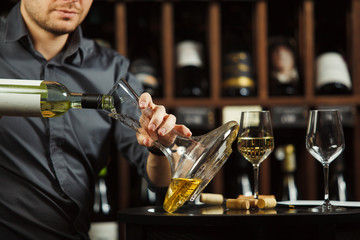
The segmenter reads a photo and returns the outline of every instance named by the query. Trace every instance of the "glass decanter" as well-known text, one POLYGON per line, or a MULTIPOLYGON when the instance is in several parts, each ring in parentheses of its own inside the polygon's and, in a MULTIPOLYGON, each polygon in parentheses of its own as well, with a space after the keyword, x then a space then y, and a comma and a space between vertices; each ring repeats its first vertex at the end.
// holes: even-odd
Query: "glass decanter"
MULTIPOLYGON (((168 188, 163 207, 168 212, 174 212, 189 200, 194 201, 225 163, 227 159, 232 152, 231 144, 236 138, 238 131, 239 124, 235 121, 231 121, 204 135, 187 138, 181 136, 173 129, 167 136, 166 141, 158 139, 154 136, 150 135, 154 140, 154 145, 161 150, 168 159, 171 169, 171 182, 168 188)), ((120 79, 114 86, 108 94, 114 97, 114 107, 108 115, 121 122, 127 126, 138 132, 147 131, 147 127, 153 113, 150 108, 140 109, 138 103, 139 98, 137 94, 130 86, 125 79, 120 79)))

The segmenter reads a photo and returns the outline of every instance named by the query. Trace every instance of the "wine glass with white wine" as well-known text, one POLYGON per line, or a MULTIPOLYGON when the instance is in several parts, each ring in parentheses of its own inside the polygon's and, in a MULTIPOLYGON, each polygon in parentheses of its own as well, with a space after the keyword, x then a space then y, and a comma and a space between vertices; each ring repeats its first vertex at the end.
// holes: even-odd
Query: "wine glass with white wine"
POLYGON ((310 154, 323 165, 324 179, 324 201, 322 206, 315 208, 314 211, 328 211, 341 210, 342 208, 333 206, 330 202, 329 197, 329 185, 328 187, 329 167, 330 163, 338 157, 343 151, 345 147, 345 143, 342 125, 339 110, 311 110, 308 121, 306 137, 306 147, 310 154))
POLYGON ((269 111, 249 111, 241 113, 238 141, 237 146, 239 151, 243 156, 247 160, 252 164, 254 173, 254 198, 258 200, 259 190, 258 184, 259 168, 260 164, 267 158, 274 149, 274 140, 273 136, 272 125, 269 111))

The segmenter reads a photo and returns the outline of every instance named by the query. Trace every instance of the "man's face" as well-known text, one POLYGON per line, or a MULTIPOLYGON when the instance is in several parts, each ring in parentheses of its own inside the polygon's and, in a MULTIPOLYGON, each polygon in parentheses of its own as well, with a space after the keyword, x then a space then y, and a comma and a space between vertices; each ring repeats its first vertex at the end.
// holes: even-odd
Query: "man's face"
POLYGON ((22 0, 21 5, 21 11, 24 18, 28 25, 31 24, 35 24, 36 26, 56 35, 60 35, 74 31, 77 26, 83 21, 87 14, 92 4, 93 0, 22 0))

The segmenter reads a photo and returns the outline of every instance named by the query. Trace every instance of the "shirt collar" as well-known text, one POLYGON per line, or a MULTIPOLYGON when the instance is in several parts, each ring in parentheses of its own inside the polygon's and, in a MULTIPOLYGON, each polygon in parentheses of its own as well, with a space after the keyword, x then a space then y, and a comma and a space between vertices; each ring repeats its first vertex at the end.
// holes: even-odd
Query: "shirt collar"
MULTIPOLYGON (((79 66, 82 64, 86 45, 83 40, 82 31, 80 27, 77 27, 74 32, 70 34, 69 42, 63 51, 59 55, 54 58, 58 60, 58 64, 62 64, 68 59, 66 58, 71 58, 72 64, 79 66)), ((7 18, 5 40, 5 42, 13 42, 21 40, 24 37, 28 37, 29 41, 31 42, 29 34, 26 26, 21 14, 20 9, 20 2, 18 2, 10 12, 7 18)))
POLYGON ((60 53, 61 57, 61 64, 62 64, 66 61, 71 61, 71 64, 78 66, 81 66, 83 59, 84 54, 82 54, 84 51, 84 47, 83 40, 82 31, 80 27, 77 27, 74 32, 70 34, 67 45, 64 50, 60 53))
POLYGON ((8 15, 7 20, 6 27, 5 42, 10 42, 17 41, 28 34, 28 32, 20 12, 20 2, 18 2, 10 12, 8 15))

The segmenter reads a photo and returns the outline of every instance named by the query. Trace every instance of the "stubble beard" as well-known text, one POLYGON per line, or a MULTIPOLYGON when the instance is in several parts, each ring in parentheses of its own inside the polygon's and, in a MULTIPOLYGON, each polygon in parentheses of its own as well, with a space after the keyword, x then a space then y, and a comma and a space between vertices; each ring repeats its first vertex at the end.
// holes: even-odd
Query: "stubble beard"
POLYGON ((75 9, 71 6, 71 3, 67 3, 60 6, 51 6, 47 14, 44 14, 38 13, 35 11, 31 11, 36 14, 31 15, 31 17, 35 24, 36 24, 43 29, 48 32, 54 34, 52 35, 58 36, 70 33, 74 31, 78 26, 81 22, 78 15, 74 18, 62 18, 58 16, 55 10, 60 8, 63 9, 70 9, 76 11, 79 15, 81 10, 75 9))
MULTIPOLYGON (((70 33, 74 31, 78 25, 79 24, 70 24, 74 26, 68 27, 70 26, 60 26, 60 24, 54 24, 52 20, 49 19, 48 21, 44 22, 38 22, 38 25, 42 27, 45 30, 57 36, 66 34, 70 33)), ((69 20, 64 20, 61 22, 65 21, 69 22, 69 20)))

